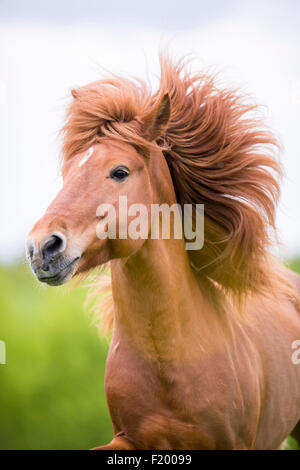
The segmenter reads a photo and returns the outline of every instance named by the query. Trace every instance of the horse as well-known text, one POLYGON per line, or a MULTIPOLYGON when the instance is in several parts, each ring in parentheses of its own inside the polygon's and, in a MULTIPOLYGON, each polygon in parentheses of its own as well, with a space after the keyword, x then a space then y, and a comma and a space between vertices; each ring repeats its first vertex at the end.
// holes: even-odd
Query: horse
MULTIPOLYGON (((38 280, 51 286, 57 286, 98 266, 110 266, 113 308, 103 312, 103 325, 113 325, 105 375, 106 397, 115 434, 111 442, 95 448, 100 450, 169 449, 209 450, 220 449, 277 449, 290 433, 300 442, 300 366, 292 358, 294 343, 300 339, 300 277, 288 269, 273 253, 277 242, 275 219, 281 179, 280 146, 273 132, 265 125, 255 101, 241 90, 220 86, 216 76, 207 72, 192 73, 188 59, 173 60, 165 53, 160 58, 161 77, 156 92, 145 81, 113 75, 72 90, 63 128, 62 163, 63 187, 28 235, 26 249, 31 267, 38 280), (147 215, 148 237, 115 236, 98 237, 97 228, 100 222, 107 228, 105 215, 96 208, 107 203, 115 208, 115 222, 120 221, 122 214, 116 203, 121 196, 127 198, 128 205, 141 204, 149 209, 151 205, 204 205, 204 242, 201 249, 187 249, 185 237, 175 237, 172 229, 169 238, 161 237, 161 227, 157 238, 150 237, 153 230, 151 216, 147 215)), ((192 220, 194 227, 196 215, 193 211, 192 220)))

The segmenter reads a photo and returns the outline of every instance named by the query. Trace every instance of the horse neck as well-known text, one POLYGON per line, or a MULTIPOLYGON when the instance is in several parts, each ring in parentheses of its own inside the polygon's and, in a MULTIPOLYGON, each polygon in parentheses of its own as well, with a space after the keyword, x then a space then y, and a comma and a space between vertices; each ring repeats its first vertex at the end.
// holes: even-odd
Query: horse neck
POLYGON ((111 262, 112 283, 115 317, 115 332, 118 339, 127 340, 148 356, 168 359, 176 342, 176 354, 179 353, 181 340, 184 331, 193 329, 193 317, 194 309, 191 305, 193 297, 193 289, 194 285, 186 254, 182 240, 154 240, 148 239, 138 253, 125 260, 115 260, 111 262))
MULTIPOLYGON (((114 342, 125 341, 138 348, 140 352, 158 361, 171 360, 180 360, 186 355, 191 355, 190 347, 196 352, 195 343, 201 347, 199 339, 199 329, 205 335, 210 307, 203 297, 198 283, 191 268, 183 239, 156 240, 148 238, 138 252, 125 260, 121 259, 111 261, 112 286, 115 312, 114 325, 114 342)), ((171 179, 162 161, 160 168, 156 168, 154 180, 158 186, 154 190, 154 202, 173 204, 176 200, 171 179)))

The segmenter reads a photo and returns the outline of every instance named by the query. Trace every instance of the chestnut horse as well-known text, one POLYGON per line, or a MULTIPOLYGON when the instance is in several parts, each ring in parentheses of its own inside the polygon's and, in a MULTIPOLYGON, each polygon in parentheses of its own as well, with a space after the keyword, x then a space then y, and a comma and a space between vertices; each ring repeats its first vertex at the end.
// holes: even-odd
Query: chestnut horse
POLYGON ((50 285, 61 285, 77 274, 110 261, 113 304, 113 334, 106 366, 106 394, 114 430, 114 440, 98 449, 276 449, 291 432, 300 441, 300 367, 292 358, 294 342, 300 339, 299 277, 287 269, 270 254, 270 247, 276 242, 274 219, 279 190, 278 142, 257 116, 255 105, 240 92, 219 87, 215 78, 206 73, 191 74, 185 61, 174 62, 162 56, 160 87, 154 94, 144 82, 115 76, 73 90, 64 130, 63 163, 62 169, 63 187, 28 236, 27 254, 34 272, 39 280, 50 285), (126 196, 129 204, 140 203, 148 208, 153 204, 204 204, 205 217, 204 244, 201 250, 187 250, 184 239, 174 237, 153 239, 150 235, 153 228, 149 217, 149 236, 145 238, 120 237, 101 239, 96 235, 100 217, 97 211, 99 204, 112 204, 116 209, 116 222, 121 218, 116 204, 120 196, 126 196))

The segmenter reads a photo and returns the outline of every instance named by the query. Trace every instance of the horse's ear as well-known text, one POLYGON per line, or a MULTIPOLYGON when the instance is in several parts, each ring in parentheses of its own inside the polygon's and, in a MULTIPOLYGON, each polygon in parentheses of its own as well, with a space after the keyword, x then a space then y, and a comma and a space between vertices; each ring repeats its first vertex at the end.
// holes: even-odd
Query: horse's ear
POLYGON ((77 89, 71 89, 71 94, 74 99, 75 99, 77 98, 79 94, 77 89))
POLYGON ((166 131, 171 112, 171 106, 169 94, 165 93, 153 110, 146 116, 144 121, 145 127, 145 131, 148 139, 151 141, 158 139, 166 131))

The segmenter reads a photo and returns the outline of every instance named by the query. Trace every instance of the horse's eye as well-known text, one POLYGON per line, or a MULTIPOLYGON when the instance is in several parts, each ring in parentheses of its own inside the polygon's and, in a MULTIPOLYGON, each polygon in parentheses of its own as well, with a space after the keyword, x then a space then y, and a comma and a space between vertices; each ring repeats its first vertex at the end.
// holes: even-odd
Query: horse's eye
POLYGON ((111 178, 117 181, 121 181, 125 179, 129 176, 129 170, 127 167, 121 166, 123 167, 118 167, 112 170, 111 169, 110 176, 111 178))

